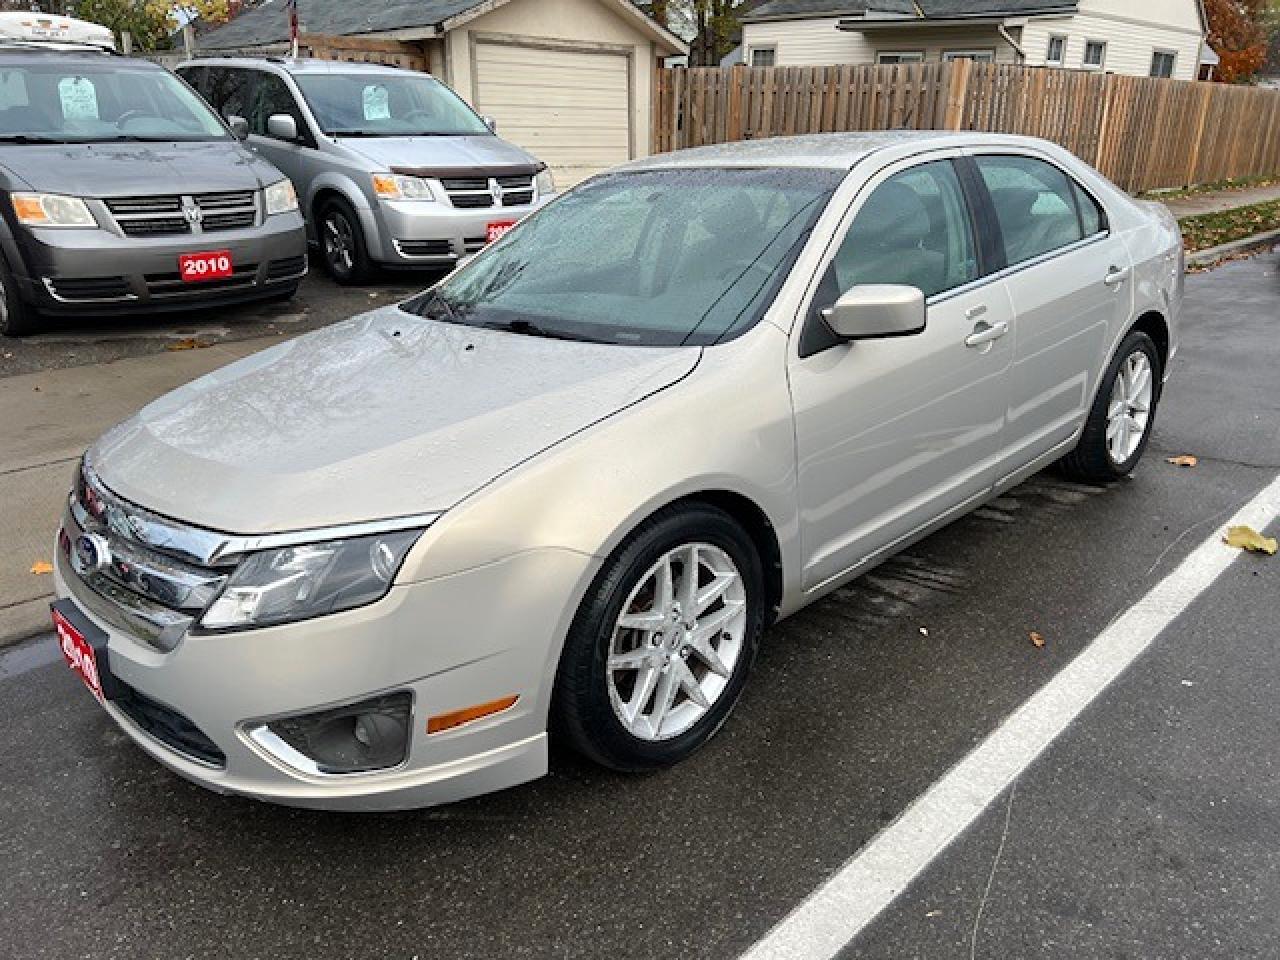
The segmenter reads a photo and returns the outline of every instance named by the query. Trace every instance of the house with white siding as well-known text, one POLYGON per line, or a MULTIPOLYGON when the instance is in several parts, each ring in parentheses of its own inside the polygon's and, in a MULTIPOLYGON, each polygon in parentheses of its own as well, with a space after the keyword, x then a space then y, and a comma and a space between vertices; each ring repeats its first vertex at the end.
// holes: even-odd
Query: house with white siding
POLYGON ((1207 26, 1201 0, 987 0, 767 0, 744 18, 743 61, 753 66, 858 65, 934 62, 967 57, 978 61, 1101 71, 1121 74, 1196 79, 1217 60, 1205 41, 1207 26))

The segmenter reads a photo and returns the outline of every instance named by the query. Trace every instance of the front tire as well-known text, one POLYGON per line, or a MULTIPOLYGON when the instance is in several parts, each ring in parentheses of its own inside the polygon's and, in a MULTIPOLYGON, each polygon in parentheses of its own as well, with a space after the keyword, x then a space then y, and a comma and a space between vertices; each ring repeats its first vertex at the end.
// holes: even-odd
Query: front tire
POLYGON ((17 284, 7 264, 0 262, 0 335, 12 337, 22 337, 36 332, 42 327, 39 314, 20 297, 17 284))
POLYGON ((334 197, 322 203, 317 216, 317 234, 319 239, 322 263, 329 276, 339 284, 348 285, 359 283, 368 278, 371 268, 364 236, 359 219, 351 205, 341 198, 334 197))
POLYGON ((1141 459, 1149 442, 1154 425, 1162 378, 1162 362, 1159 350, 1149 335, 1136 329, 1129 333, 1117 351, 1106 372, 1077 447, 1060 462, 1063 472, 1075 479, 1092 482, 1106 482, 1118 480, 1130 474, 1141 459))
POLYGON ((763 632, 766 607, 761 561, 748 535, 731 517, 711 505, 697 504, 667 509, 649 519, 612 553, 584 598, 565 643, 553 698, 551 728, 574 748, 607 768, 628 772, 653 770, 680 762, 701 747, 724 723, 746 684, 763 632))

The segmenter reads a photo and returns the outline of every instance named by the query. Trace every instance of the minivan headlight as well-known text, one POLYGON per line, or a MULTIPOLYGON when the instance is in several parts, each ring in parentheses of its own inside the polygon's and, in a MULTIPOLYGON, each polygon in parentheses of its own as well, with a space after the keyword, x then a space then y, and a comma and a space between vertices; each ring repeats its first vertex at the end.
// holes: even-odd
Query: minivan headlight
POLYGON ((555 192, 555 183, 553 175, 550 169, 543 169, 536 175, 536 192, 539 197, 549 196, 555 192))
POLYGON ((18 221, 26 226, 51 227, 98 227, 97 222, 82 199, 78 197, 43 193, 13 192, 11 198, 18 221))
POLYGON ((233 630, 297 621, 367 605, 386 596, 405 556, 424 530, 414 529, 347 539, 270 549, 248 555, 231 575, 223 589, 202 615, 199 625, 210 630, 233 630))
POLYGON ((380 199, 391 200, 433 200, 434 196, 427 181, 423 178, 394 174, 372 174, 372 182, 375 193, 380 199))
POLYGON ((281 214, 298 210, 299 205, 295 189, 290 180, 286 178, 265 188, 265 195, 266 211, 268 215, 281 214))

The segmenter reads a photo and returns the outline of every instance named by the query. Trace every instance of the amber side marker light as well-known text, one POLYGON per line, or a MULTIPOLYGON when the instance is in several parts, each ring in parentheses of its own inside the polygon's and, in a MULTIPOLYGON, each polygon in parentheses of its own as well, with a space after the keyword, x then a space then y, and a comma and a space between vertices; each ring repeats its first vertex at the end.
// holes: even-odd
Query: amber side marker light
POLYGON ((519 695, 513 695, 503 698, 475 705, 458 710, 430 717, 427 722, 427 733, 432 734, 442 732, 482 718, 508 710, 517 703, 519 695))

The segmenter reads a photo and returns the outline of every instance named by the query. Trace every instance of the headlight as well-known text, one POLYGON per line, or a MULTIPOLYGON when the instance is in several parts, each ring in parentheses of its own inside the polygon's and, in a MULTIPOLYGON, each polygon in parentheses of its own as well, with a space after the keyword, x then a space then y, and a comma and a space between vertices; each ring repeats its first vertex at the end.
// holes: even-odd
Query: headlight
POLYGON ((372 180, 375 193, 380 199, 393 200, 434 200, 433 194, 426 180, 418 177, 390 174, 373 174, 372 180))
POLYGON ((544 169, 536 175, 536 192, 539 197, 551 195, 555 192, 555 184, 553 175, 550 169, 544 169))
POLYGON ((52 194, 16 192, 10 195, 18 221, 26 226, 54 227, 98 227, 97 222, 81 198, 52 194))
POLYGON ((201 618, 200 625, 211 630, 241 629, 301 620, 367 605, 385 596, 408 551, 421 535, 421 528, 349 539, 271 549, 249 555, 243 560, 201 618))
POLYGON ((286 178, 268 186, 265 190, 266 211, 268 215, 280 214, 298 210, 298 201, 295 189, 290 180, 286 178))

